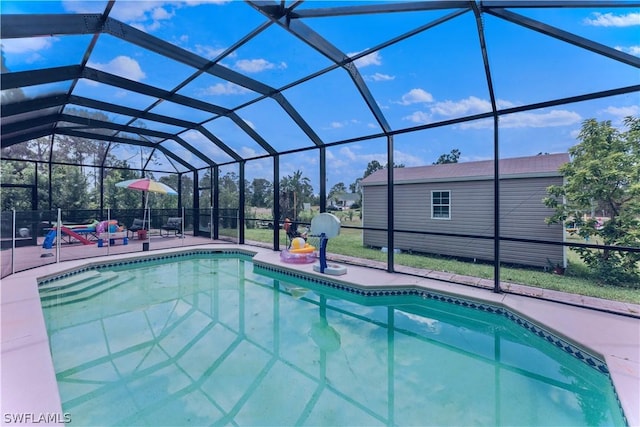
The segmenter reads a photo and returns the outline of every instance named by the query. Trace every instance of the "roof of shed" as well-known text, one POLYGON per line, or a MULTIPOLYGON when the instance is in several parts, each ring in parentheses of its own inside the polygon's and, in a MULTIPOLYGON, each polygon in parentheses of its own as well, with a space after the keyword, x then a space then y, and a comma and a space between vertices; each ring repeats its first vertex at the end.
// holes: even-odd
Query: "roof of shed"
MULTIPOLYGON (((483 179, 493 179, 494 173, 494 160, 489 160, 458 163, 453 163, 414 167, 394 168, 394 184, 401 184, 429 182, 478 180, 483 179)), ((557 176, 562 176, 559 170, 560 166, 570 161, 568 153, 551 154, 501 159, 499 163, 499 173, 501 177, 515 178, 557 176)), ((361 186, 384 185, 387 181, 387 170, 382 168, 361 181, 361 186)))

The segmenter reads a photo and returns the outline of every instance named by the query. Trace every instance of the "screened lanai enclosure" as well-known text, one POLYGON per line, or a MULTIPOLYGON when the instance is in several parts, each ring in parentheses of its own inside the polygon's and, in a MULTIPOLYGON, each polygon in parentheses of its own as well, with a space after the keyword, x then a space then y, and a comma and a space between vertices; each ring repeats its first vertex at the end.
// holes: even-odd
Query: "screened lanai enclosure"
MULTIPOLYGON (((580 233, 593 223, 615 225, 616 207, 597 199, 579 216, 555 218, 553 203, 543 202, 548 196, 563 204, 562 194, 547 194, 547 187, 567 182, 564 166, 535 170, 535 157, 564 154, 569 162, 582 152, 570 150, 604 128, 628 141, 637 138, 640 93, 638 28, 640 3, 625 1, 183 1, 111 1, 3 1, 1 22, 2 64, 2 226, 3 254, 26 245, 45 251, 43 240, 56 224, 79 224, 116 220, 120 232, 146 217, 150 236, 172 218, 181 218, 179 236, 267 246, 279 251, 287 243, 281 227, 286 217, 304 228, 317 213, 330 211, 342 221, 342 234, 329 253, 376 261, 389 271, 414 264, 413 257, 424 257, 428 269, 439 270, 442 259, 490 267, 484 278, 499 292, 503 267, 562 271, 581 260, 569 248, 638 256, 638 238, 608 241, 580 233), (146 176, 174 188, 178 196, 133 191, 115 185, 120 182, 146 176), (375 172, 376 199, 366 200, 372 179, 375 172), (477 253, 457 253, 457 247, 477 247, 485 248, 477 253), (534 264, 512 251, 537 253, 534 264)), ((637 185, 637 174, 620 185, 623 192, 637 185)), ((638 221, 638 212, 630 211, 630 221, 638 221)))

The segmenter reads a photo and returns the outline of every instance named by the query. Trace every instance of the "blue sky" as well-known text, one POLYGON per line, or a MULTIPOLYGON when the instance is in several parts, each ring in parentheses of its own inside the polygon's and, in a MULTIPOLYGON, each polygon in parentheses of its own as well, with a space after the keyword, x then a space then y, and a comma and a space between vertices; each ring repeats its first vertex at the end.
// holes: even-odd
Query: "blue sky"
MULTIPOLYGON (((390 46, 374 51, 355 62, 359 71, 392 129, 396 130, 490 111, 489 96, 473 13, 467 12, 449 21, 390 46)), ((512 24, 494 16, 483 17, 494 89, 500 109, 638 84, 640 80, 638 69, 512 24)), ((229 1, 206 2, 117 1, 109 16, 208 59, 213 59, 267 20, 245 2, 229 1)), ((640 114, 638 93, 542 109, 502 117, 500 123, 501 156, 510 157, 565 151, 575 143, 582 121, 589 118, 608 120, 619 127, 624 116, 640 114)), ((379 134, 382 130, 344 69, 337 69, 282 92, 287 100, 294 106, 323 142, 329 143, 362 136, 379 134)), ((333 65, 327 58, 273 24, 249 42, 221 59, 219 64, 277 89, 333 65)), ((640 56, 640 10, 630 8, 594 9, 515 9, 511 11, 635 56, 640 56)), ((304 23, 349 57, 376 47, 381 43, 452 13, 452 9, 421 12, 305 19, 304 23)), ((493 130, 490 119, 395 136, 395 161, 410 167, 431 164, 438 156, 458 147, 462 153, 461 161, 490 159, 493 155, 493 130)), ((197 70, 103 33, 98 41, 87 65, 169 91, 197 70)), ((92 36, 54 36, 2 41, 7 66, 11 72, 80 63, 92 36)), ((272 99, 266 99, 237 110, 237 115, 279 151, 312 146, 310 140, 272 99)), ((386 140, 377 138, 328 149, 328 188, 340 181, 348 185, 361 176, 370 160, 386 163, 386 140)), ((235 108, 258 97, 257 93, 204 73, 177 93, 228 108, 235 108)), ((102 13, 106 1, 2 1, 2 13, 102 13)), ((266 152, 227 118, 218 118, 203 125, 242 156, 249 159, 266 152)), ((73 93, 142 109, 149 107, 155 99, 82 79, 73 93)), ((281 175, 289 175, 300 168, 318 190, 317 151, 282 156, 281 175)), ((213 116, 165 101, 151 111, 196 122, 208 120, 213 116)), ((180 136, 219 162, 230 161, 229 156, 211 145, 203 134, 189 130, 180 136)), ((270 160, 248 161, 247 178, 271 178, 272 168, 270 160)), ((69 89, 69 81, 24 90, 30 97, 69 89)), ((302 4, 297 10, 374 2, 336 2, 312 1, 302 4)), ((137 157, 129 147, 117 147, 119 157, 137 157)), ((124 124, 130 118, 109 114, 112 120, 124 124)), ((165 125, 160 129, 174 133, 181 129, 165 125)), ((162 168, 172 169, 167 159, 161 159, 162 168)), ((203 166, 185 152, 181 156, 203 166)), ((144 123, 148 127, 158 128, 158 123, 144 123)), ((179 151, 173 142, 167 146, 179 151)), ((237 171, 235 166, 222 169, 237 171)))

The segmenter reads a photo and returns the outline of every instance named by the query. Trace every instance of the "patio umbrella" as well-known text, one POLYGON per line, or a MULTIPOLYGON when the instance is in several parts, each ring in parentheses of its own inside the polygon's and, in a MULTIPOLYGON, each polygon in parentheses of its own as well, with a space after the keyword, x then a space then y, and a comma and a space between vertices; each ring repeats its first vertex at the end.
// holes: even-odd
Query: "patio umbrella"
MULTIPOLYGON (((177 195, 178 193, 170 187, 160 182, 147 178, 140 178, 138 179, 133 179, 120 182, 114 184, 118 187, 141 191, 145 192, 145 214, 147 213, 148 205, 148 197, 150 192, 153 192, 162 194, 177 195)), ((147 225, 150 226, 150 213, 149 213, 147 225)))

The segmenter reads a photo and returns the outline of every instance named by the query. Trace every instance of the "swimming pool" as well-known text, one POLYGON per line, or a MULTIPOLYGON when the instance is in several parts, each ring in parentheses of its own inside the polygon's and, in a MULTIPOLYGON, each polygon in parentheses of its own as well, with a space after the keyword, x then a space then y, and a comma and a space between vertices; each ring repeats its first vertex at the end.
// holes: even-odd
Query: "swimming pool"
POLYGON ((89 269, 61 279, 41 282, 40 291, 64 411, 70 414, 75 425, 379 425, 625 425, 605 365, 587 353, 551 335, 504 309, 411 289, 363 291, 342 284, 285 275, 274 269, 255 267, 248 256, 195 254, 89 269))

